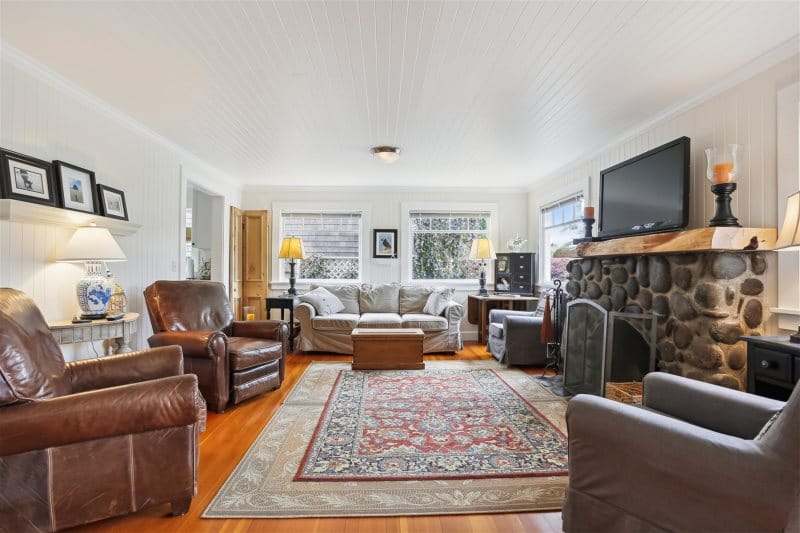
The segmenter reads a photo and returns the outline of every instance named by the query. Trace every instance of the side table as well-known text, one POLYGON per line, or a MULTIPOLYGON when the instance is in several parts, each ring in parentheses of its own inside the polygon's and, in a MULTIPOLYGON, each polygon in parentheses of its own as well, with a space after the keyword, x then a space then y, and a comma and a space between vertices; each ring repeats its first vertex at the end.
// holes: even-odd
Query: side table
POLYGON ((467 318, 469 323, 478 326, 478 343, 486 343, 488 336, 488 321, 489 311, 493 309, 501 309, 527 311, 534 309, 538 303, 539 297, 502 294, 496 294, 485 296, 470 294, 467 300, 467 318))
POLYGON ((747 341, 747 392, 783 401, 787 400, 796 384, 800 381, 800 344, 789 342, 788 336, 743 336, 739 339, 747 341))
POLYGON ((301 302, 297 296, 287 295, 281 295, 279 296, 266 297, 266 316, 269 320, 271 310, 276 309, 280 309, 280 319, 285 321, 284 314, 285 310, 289 311, 290 351, 294 351, 294 342, 297 332, 294 325, 294 308, 301 302))
POLYGON ((112 353, 126 353, 132 351, 130 344, 131 335, 137 332, 138 328, 139 313, 127 312, 120 320, 110 321, 104 319, 94 320, 88 323, 74 324, 67 320, 48 323, 48 326, 58 344, 67 344, 85 342, 91 342, 99 340, 116 339, 116 348, 112 353))

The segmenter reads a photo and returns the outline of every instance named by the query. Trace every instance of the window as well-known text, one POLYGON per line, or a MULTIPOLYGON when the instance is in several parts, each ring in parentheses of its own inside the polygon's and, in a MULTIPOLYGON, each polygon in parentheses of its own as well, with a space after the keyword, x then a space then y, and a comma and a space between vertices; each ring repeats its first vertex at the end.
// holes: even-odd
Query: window
POLYGON ((411 280, 450 280, 477 279, 480 271, 480 262, 468 259, 473 239, 477 237, 490 237, 491 212, 441 212, 409 211, 408 221, 411 245, 410 276, 411 280))
MULTIPOLYGON (((362 217, 360 212, 282 212, 280 237, 289 236, 296 236, 303 239, 306 258, 297 262, 296 274, 297 280, 322 280, 359 279, 361 271, 361 261, 362 217)), ((289 261, 281 258, 280 269, 283 279, 289 279, 289 261)))
POLYGON ((574 238, 581 238, 584 234, 584 227, 582 222, 583 194, 580 193, 542 207, 540 216, 542 230, 541 235, 540 251, 542 258, 542 282, 547 282, 556 278, 563 279, 567 278, 566 266, 570 258, 553 258, 553 254, 558 248, 571 243, 574 238))

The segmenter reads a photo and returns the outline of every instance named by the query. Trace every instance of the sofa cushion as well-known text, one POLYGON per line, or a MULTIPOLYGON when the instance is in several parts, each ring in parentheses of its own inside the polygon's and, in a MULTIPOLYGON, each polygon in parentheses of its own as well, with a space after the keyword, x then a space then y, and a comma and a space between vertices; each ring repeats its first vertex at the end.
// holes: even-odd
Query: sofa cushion
POLYGON ((407 328, 419 328, 426 332, 433 331, 446 331, 448 328, 448 321, 444 318, 440 316, 435 316, 427 314, 417 313, 408 313, 403 315, 402 316, 402 327, 407 328))
POLYGON ((311 290, 315 289, 319 287, 323 287, 338 298, 344 306, 342 313, 355 314, 360 314, 359 303, 360 286, 355 284, 327 285, 311 284, 310 287, 311 290))
POLYGON ((359 314, 347 313, 338 313, 333 315, 321 316, 315 316, 312 320, 312 329, 320 331, 339 331, 349 333, 358 326, 359 318, 359 314))
POLYGON ((430 294, 423 310, 423 313, 438 316, 444 312, 453 296, 455 289, 453 288, 435 288, 430 294))
POLYGON ((400 315, 396 313, 363 313, 358 322, 358 328, 401 328, 402 322, 400 315))
POLYGON ((393 313, 397 314, 399 310, 399 286, 393 283, 392 284, 362 285, 359 299, 360 313, 393 313))
POLYGON ((282 355, 282 342, 244 337, 228 337, 228 346, 230 365, 231 370, 236 371, 251 368, 272 361, 280 359, 282 355))
POLYGON ((401 285, 399 288, 399 311, 401 315, 412 313, 423 313, 424 306, 426 305, 429 296, 433 290, 431 287, 415 285, 401 285))
POLYGON ((491 323, 489 326, 489 335, 496 338, 500 339, 504 339, 504 329, 502 323, 491 323))
POLYGON ((323 287, 319 287, 299 296, 300 300, 310 304, 314 307, 317 314, 323 316, 334 314, 344 310, 345 306, 337 296, 333 294, 323 287))

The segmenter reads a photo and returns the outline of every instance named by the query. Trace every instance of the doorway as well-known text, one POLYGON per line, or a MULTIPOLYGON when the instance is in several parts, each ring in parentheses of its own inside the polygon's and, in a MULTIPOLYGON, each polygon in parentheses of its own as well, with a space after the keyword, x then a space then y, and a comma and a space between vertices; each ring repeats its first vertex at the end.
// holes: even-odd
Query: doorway
POLYGON ((190 180, 186 180, 185 193, 185 206, 183 212, 183 235, 181 279, 211 280, 224 282, 224 260, 226 256, 224 252, 224 198, 206 190, 190 180))

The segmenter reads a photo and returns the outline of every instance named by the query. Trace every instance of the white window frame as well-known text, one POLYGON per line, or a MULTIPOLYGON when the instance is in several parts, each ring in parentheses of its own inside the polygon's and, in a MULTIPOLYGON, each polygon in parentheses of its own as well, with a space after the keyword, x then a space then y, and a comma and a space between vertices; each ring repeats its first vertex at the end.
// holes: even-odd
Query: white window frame
MULTIPOLYGON (((411 278, 412 273, 413 241, 410 228, 410 212, 450 212, 467 213, 472 212, 489 213, 489 224, 487 233, 497 251, 498 247, 499 222, 498 207, 497 203, 421 202, 401 202, 401 224, 399 233, 402 252, 400 257, 401 265, 401 278, 404 283, 423 285, 429 285, 433 284, 445 286, 460 287, 470 287, 477 286, 477 279, 453 280, 415 280, 411 278)), ((486 269, 487 287, 493 286, 494 272, 493 261, 487 261, 486 269)))
POLYGON ((358 203, 331 202, 327 203, 317 202, 272 202, 271 255, 271 275, 270 288, 278 290, 288 288, 290 283, 280 267, 280 260, 278 256, 283 236, 281 234, 283 213, 291 213, 306 212, 313 213, 317 212, 337 214, 342 213, 357 213, 361 214, 359 275, 357 279, 337 280, 298 280, 295 287, 306 290, 311 283, 324 282, 360 283, 369 278, 370 243, 367 237, 367 230, 370 226, 370 209, 368 204, 358 203))
MULTIPOLYGON (((591 179, 588 177, 572 185, 555 190, 539 199, 536 204, 536 215, 538 222, 538 267, 537 278, 539 281, 538 286, 545 288, 554 288, 555 286, 550 279, 545 277, 545 258, 544 221, 543 210, 563 200, 579 195, 583 195, 584 206, 590 206, 594 205, 591 200, 591 179)), ((596 217, 599 217, 599 206, 596 206, 596 217)))

